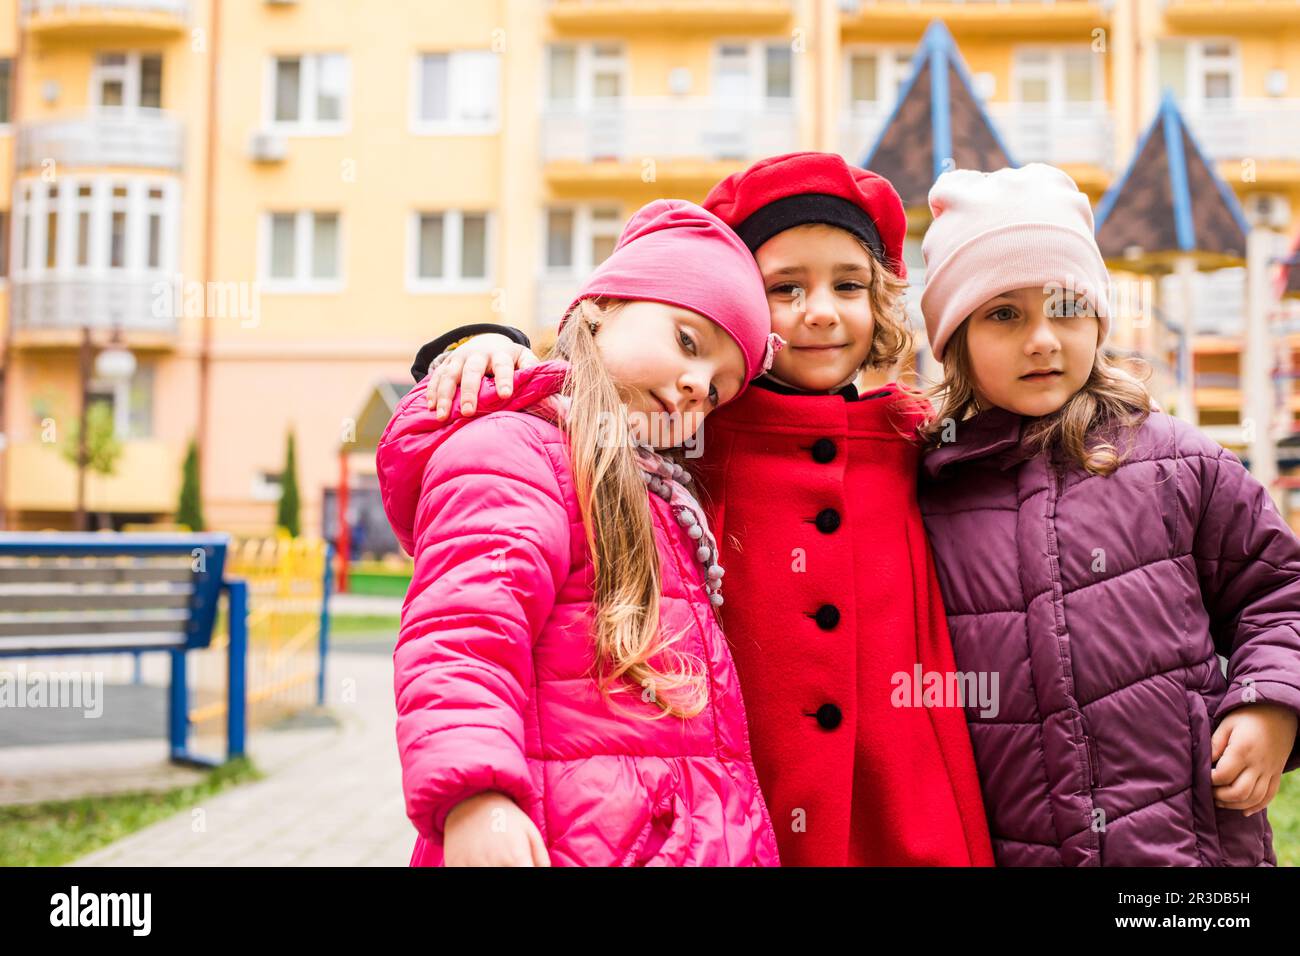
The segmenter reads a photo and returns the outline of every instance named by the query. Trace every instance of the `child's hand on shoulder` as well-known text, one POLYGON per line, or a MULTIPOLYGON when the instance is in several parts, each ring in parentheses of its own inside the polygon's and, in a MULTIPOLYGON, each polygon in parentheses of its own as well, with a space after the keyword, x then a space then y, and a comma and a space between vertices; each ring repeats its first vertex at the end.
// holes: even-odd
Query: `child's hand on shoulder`
POLYGON ((468 418, 476 412, 480 383, 485 376, 494 377, 499 397, 508 398, 513 388, 514 371, 538 364, 541 360, 530 350, 501 334, 485 333, 476 335, 459 347, 439 357, 430 371, 426 392, 428 406, 439 420, 448 417, 452 400, 457 389, 461 391, 462 404, 461 413, 468 418))
POLYGON ((548 853, 540 833, 532 821, 509 796, 499 792, 487 791, 461 801, 448 813, 444 828, 444 865, 449 866, 550 866, 548 853))
POLYGON ((1297 731, 1297 715, 1292 709, 1277 704, 1257 703, 1243 706, 1229 713, 1217 727, 1212 737, 1212 781, 1216 806, 1244 811, 1248 817, 1265 808, 1278 792, 1282 771, 1294 745, 1297 731))

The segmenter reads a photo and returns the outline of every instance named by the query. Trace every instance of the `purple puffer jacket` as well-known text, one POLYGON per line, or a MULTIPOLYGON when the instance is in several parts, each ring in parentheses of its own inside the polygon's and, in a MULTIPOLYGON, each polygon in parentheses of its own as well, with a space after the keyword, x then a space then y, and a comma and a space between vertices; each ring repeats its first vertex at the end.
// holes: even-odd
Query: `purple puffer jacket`
MULTIPOLYGON (((1267 814, 1215 808, 1211 780, 1211 734, 1221 717, 1254 699, 1300 709, 1300 545, 1263 488, 1233 455, 1188 424, 1156 412, 1134 433, 1131 451, 1111 477, 1092 476, 1073 463, 1059 471, 1021 446, 1022 417, 994 408, 958 425, 956 440, 928 453, 921 478, 921 507, 935 555, 958 669, 998 678, 997 713, 968 700, 966 709, 996 857, 1001 866, 1276 865, 1267 814)), ((1299 745, 1288 757, 1287 771, 1300 765, 1299 745)))

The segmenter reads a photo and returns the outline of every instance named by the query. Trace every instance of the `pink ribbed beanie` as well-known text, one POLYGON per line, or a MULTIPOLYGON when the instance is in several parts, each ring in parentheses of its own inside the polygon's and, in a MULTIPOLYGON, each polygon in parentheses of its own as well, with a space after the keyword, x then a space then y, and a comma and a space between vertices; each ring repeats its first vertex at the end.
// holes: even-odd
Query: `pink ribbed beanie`
POLYGON ((678 199, 664 199, 652 201, 632 215, 611 255, 590 275, 566 311, 566 316, 581 299, 602 296, 624 299, 655 301, 694 311, 718 325, 734 339, 742 351, 746 367, 741 389, 770 367, 774 352, 785 344, 772 331, 765 286, 755 258, 734 231, 718 217, 692 202, 678 199))
POLYGON ((959 169, 940 175, 928 194, 933 220, 923 238, 922 249, 927 271, 921 305, 933 354, 940 360, 949 337, 976 308, 996 295, 1018 288, 1055 285, 1086 297, 1097 313, 1103 341, 1109 330, 1109 276, 1094 236, 1094 221, 1090 203, 1068 174, 1053 166, 1033 162, 1019 168, 1006 168, 990 173, 959 169))

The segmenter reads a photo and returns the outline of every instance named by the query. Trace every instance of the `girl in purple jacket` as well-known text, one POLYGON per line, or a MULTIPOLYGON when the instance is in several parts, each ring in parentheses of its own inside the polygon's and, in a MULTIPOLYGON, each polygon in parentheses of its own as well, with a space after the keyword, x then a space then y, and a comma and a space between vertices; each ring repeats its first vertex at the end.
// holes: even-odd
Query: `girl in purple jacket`
POLYGON ((936 416, 924 428, 930 444, 922 474, 922 510, 936 557, 959 675, 996 688, 993 708, 966 707, 996 857, 1001 866, 1276 865, 1266 807, 1277 793, 1281 774, 1300 765, 1296 736, 1300 693, 1300 544, 1263 488, 1232 454, 1191 426, 1156 410, 1143 384, 1111 361, 1102 348, 1110 324, 1109 278, 1095 240, 1090 203, 1063 171, 1032 164, 989 174, 958 169, 940 177, 929 194, 934 220, 923 242, 928 278, 921 305, 934 355, 944 363, 936 416))

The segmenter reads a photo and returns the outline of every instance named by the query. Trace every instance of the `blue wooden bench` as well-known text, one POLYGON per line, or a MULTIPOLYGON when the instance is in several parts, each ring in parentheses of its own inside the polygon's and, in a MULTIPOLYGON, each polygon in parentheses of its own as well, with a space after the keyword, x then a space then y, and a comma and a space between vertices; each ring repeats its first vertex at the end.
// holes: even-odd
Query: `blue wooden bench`
POLYGON ((223 591, 228 595, 229 646, 228 669, 227 760, 244 754, 245 742, 248 587, 245 581, 223 577, 230 537, 223 534, 18 533, 0 531, 0 657, 164 651, 171 655, 168 727, 170 758, 175 763, 211 767, 221 761, 190 752, 186 652, 209 646, 217 616, 218 598, 223 591))

